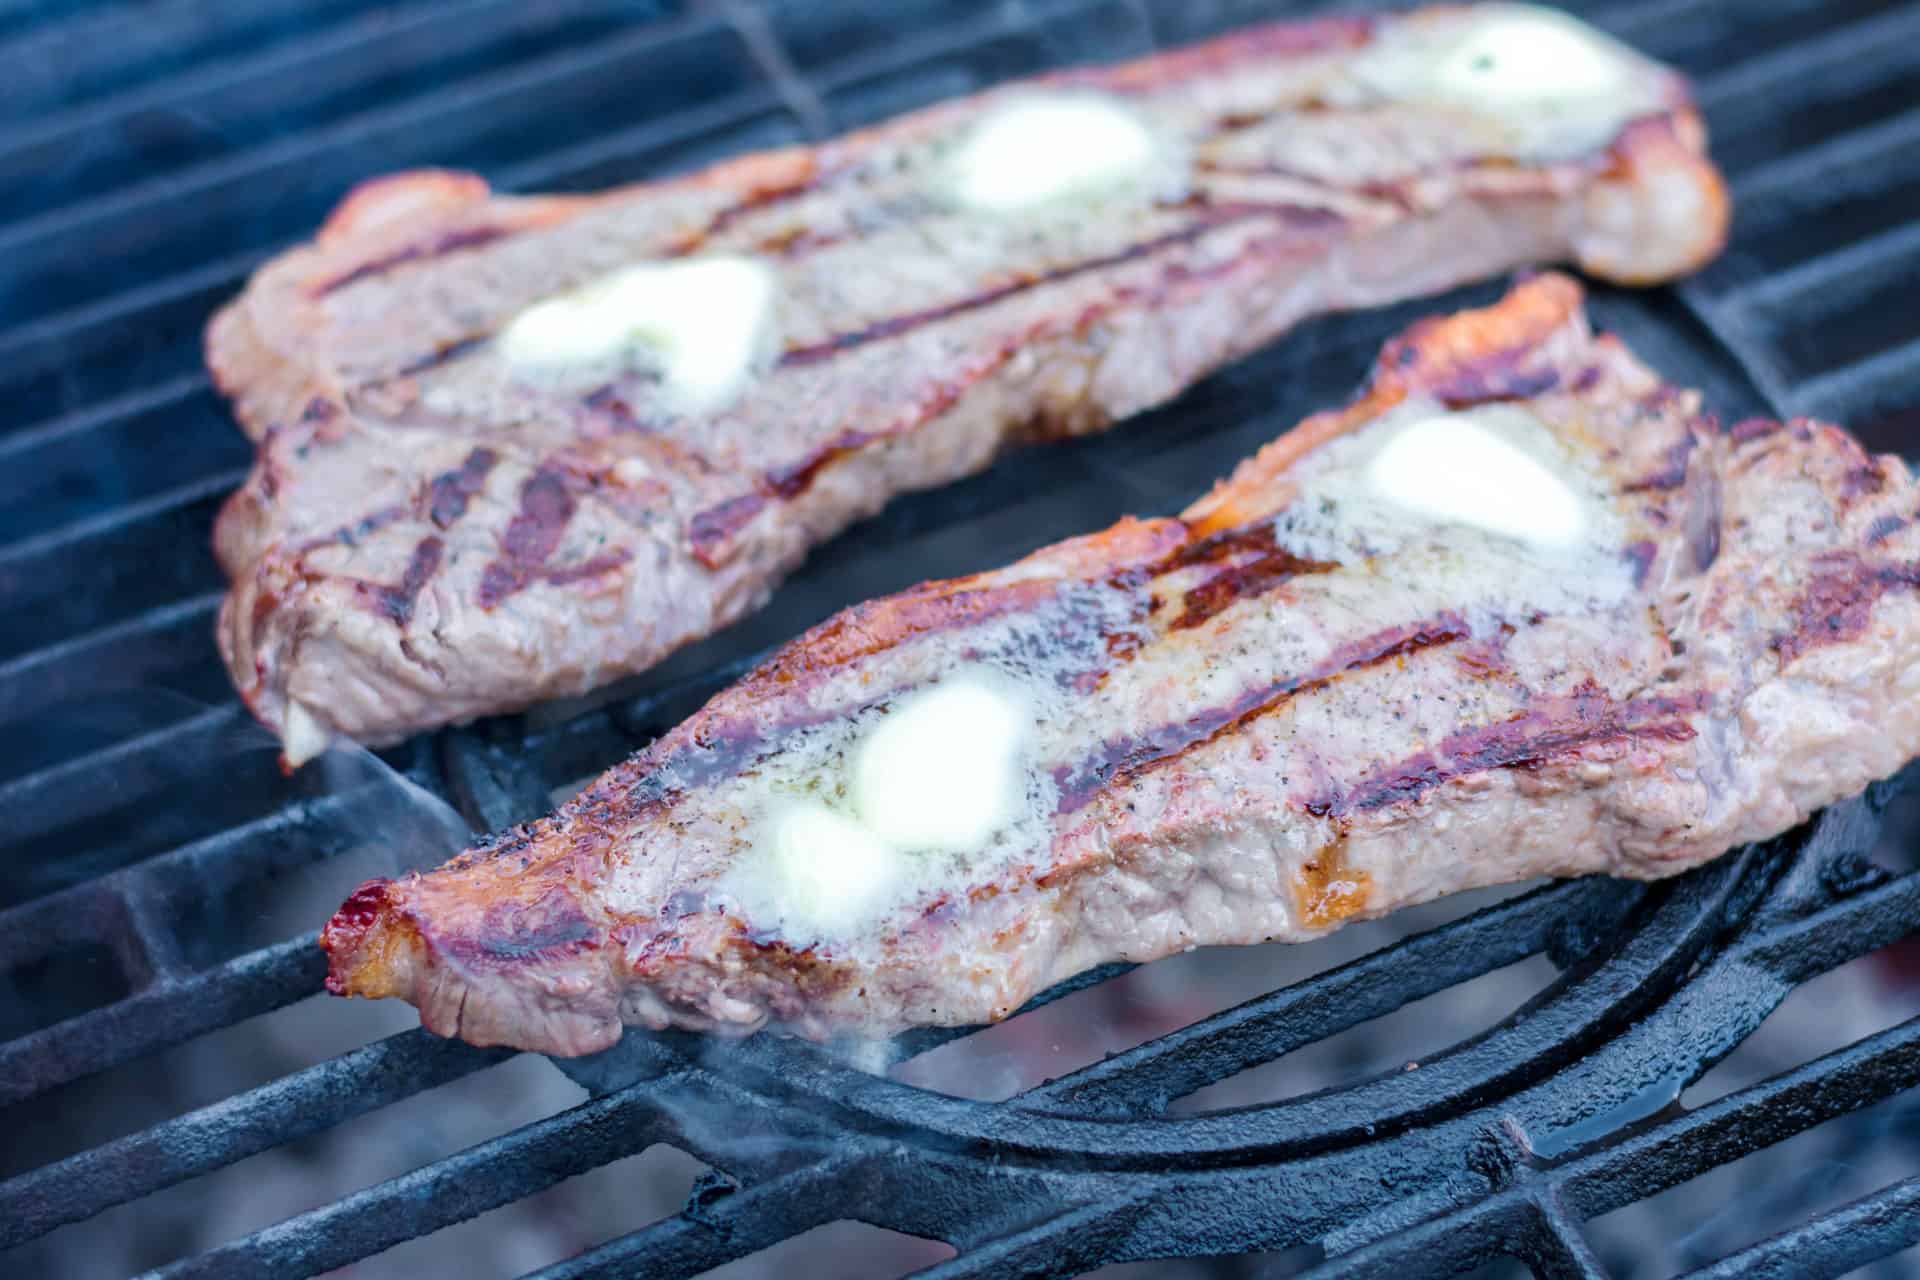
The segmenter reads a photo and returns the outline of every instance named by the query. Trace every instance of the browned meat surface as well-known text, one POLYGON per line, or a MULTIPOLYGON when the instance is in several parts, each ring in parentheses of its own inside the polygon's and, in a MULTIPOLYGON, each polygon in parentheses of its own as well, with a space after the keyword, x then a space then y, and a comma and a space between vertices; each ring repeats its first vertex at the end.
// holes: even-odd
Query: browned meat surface
POLYGON ((901 492, 975 472, 1012 440, 1086 432, 1159 402, 1310 314, 1403 298, 1530 263, 1567 260, 1615 281, 1653 281, 1692 269, 1720 248, 1727 204, 1681 80, 1619 47, 1553 24, 1545 53, 1511 30, 1542 19, 1501 5, 1263 28, 1123 66, 1065 73, 934 108, 822 146, 750 156, 693 176, 582 197, 498 197, 474 176, 419 172, 370 183, 345 202, 312 242, 271 261, 209 328, 208 362, 258 446, 257 464, 218 522, 215 547, 232 583, 218 639, 240 693, 297 764, 340 735, 380 744, 419 729, 579 693, 641 668, 757 607, 810 548, 901 492), (731 268, 727 288, 622 275, 637 263, 731 268), (729 342, 745 363, 728 377, 729 342))
POLYGON ((410 999, 438 1033, 570 1055, 608 1046, 625 1022, 745 1032, 770 1021, 810 1037, 997 1020, 1052 983, 1107 960, 1145 961, 1197 945, 1302 939, 1458 890, 1550 875, 1668 876, 1765 836, 1897 769, 1920 746, 1920 496, 1900 460, 1870 457, 1841 429, 1808 421, 1718 424, 1690 393, 1663 384, 1614 339, 1589 333, 1574 283, 1551 274, 1518 286, 1496 307, 1421 323, 1386 348, 1363 398, 1284 434, 1178 519, 1131 520, 975 577, 930 584, 849 610, 809 633, 548 819, 498 836, 435 872, 364 885, 324 931, 334 992, 410 999))

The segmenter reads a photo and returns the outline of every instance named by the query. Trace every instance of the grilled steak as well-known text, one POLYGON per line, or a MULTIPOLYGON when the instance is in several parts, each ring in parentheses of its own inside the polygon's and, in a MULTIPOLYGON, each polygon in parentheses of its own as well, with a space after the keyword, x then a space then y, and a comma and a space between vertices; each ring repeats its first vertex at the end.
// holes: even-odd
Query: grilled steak
POLYGON ((844 612, 797 641, 551 817, 492 839, 433 873, 364 885, 325 929, 335 993, 408 998, 435 1032, 561 1054, 592 1052, 618 1039, 622 1022, 748 1032, 769 1020, 810 1037, 997 1020, 1052 983, 1105 961, 1144 961, 1198 945, 1302 939, 1455 891, 1549 875, 1668 876, 1775 832, 1898 768, 1920 745, 1920 496, 1898 459, 1869 457, 1843 430, 1807 421, 1718 424, 1609 337, 1589 333, 1574 283, 1551 274, 1517 286, 1498 306, 1420 323, 1386 348, 1363 398, 1283 435, 1177 519, 1130 520, 979 576, 930 584, 844 612))
POLYGON ((256 467, 219 519, 215 547, 233 585, 218 622, 219 644, 242 695, 297 765, 339 734, 379 744, 419 729, 579 693, 645 666, 757 607, 811 547, 901 492, 975 472, 1010 440, 1086 432, 1160 401, 1311 313, 1402 298, 1529 263, 1568 259, 1615 281, 1654 281, 1694 268, 1722 244, 1727 204, 1681 80, 1569 20, 1507 5, 1263 28, 1112 69, 1065 72, 939 107, 818 147, 753 155, 697 175, 584 197, 496 197, 474 176, 416 172, 367 184, 306 244, 269 263, 209 328, 208 362, 258 446, 256 467))

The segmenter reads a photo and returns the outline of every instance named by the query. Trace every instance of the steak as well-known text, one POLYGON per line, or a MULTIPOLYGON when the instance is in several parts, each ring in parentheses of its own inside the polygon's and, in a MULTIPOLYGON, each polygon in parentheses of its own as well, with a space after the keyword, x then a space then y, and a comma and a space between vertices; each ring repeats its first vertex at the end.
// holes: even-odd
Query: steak
POLYGON ((1311 314, 1396 300, 1529 264, 1567 259, 1617 282, 1657 281, 1695 268, 1723 244, 1727 203, 1681 79, 1570 20, 1510 5, 1258 28, 1130 64, 1051 75, 932 108, 826 144, 748 156, 695 175, 583 196, 500 196, 474 176, 429 171, 379 179, 352 193, 311 242, 270 261, 208 328, 207 362, 257 445, 256 465, 219 517, 214 546, 232 585, 217 622, 220 648, 242 697, 298 765, 340 735, 370 743, 586 691, 638 670, 758 607, 810 548, 902 493, 976 472, 1009 442, 1089 432, 1159 402, 1311 314))
POLYGON ((492 838, 436 871, 365 884, 323 931, 334 993, 407 998, 434 1032, 561 1055, 606 1048, 628 1023, 745 1033, 770 1022, 810 1038, 995 1021, 1059 980, 1108 961, 1146 961, 1194 946, 1302 939, 1457 891, 1544 876, 1666 877, 1778 832, 1898 768, 1920 745, 1920 494, 1898 458, 1869 456, 1842 429, 1809 421, 1716 423, 1692 393, 1664 384, 1613 338, 1590 333, 1574 282, 1549 274, 1517 285, 1497 306, 1421 322, 1385 348, 1364 395, 1279 437, 1178 518, 1127 521, 977 576, 929 584, 845 611, 799 639, 550 817, 492 838))

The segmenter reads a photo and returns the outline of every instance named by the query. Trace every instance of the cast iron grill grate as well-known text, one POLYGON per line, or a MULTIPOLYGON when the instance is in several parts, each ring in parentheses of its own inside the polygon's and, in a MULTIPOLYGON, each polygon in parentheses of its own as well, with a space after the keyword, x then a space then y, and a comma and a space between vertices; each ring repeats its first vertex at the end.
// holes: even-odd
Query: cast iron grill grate
MULTIPOLYGON (((284 780, 231 748, 243 727, 208 639, 221 581, 205 549, 212 515, 248 457, 198 365, 204 316, 272 249, 309 229, 355 178, 425 162, 474 166, 508 187, 594 187, 845 127, 1062 61, 1122 57, 1254 19, 1326 5, 1049 0, 828 7, 783 0, 681 9, 668 0, 251 6, 241 18, 186 0, 69 9, 0 0, 0 50, 17 73, 0 86, 0 568, 0 814, 0 967, 13 997, 0 1018, 0 1106, 31 1106, 68 1084, 312 995, 324 970, 313 934, 257 940, 203 904, 352 852, 394 794, 375 778, 284 780)), ((1000 1103, 969 1102, 864 1073, 816 1047, 760 1036, 711 1061, 691 1037, 645 1035, 568 1069, 589 1101, 171 1266, 177 1275, 313 1275, 665 1141, 715 1166, 685 1211, 539 1273, 545 1276, 692 1274, 846 1215, 949 1242, 959 1253, 930 1274, 1070 1273, 1114 1260, 1325 1245, 1327 1274, 1366 1276, 1461 1269, 1505 1253, 1547 1276, 1602 1276, 1585 1221, 1920 1083, 1920 1022, 1905 1023, 1697 1109, 1642 1114, 1649 1087, 1694 1080, 1738 1045, 1797 984, 1901 938, 1920 924, 1920 875, 1890 876, 1866 863, 1884 795, 1837 805, 1805 830, 1656 888, 1594 881, 1548 886, 1200 1021, 1000 1103), (1174 1099, 1432 994, 1539 953, 1561 968, 1559 981, 1505 1022, 1404 1072, 1248 1110, 1170 1115, 1174 1099), (717 1107, 733 1119, 727 1142, 685 1120, 717 1107)), ((1920 323, 1906 303, 1920 277, 1920 5, 1776 0, 1763 21, 1736 0, 1609 0, 1594 19, 1695 73, 1741 218, 1728 258, 1678 290, 1595 298, 1599 319, 1723 411, 1837 416, 1878 447, 1913 452, 1920 323)), ((546 811, 555 790, 642 745, 777 641, 853 599, 977 567, 1123 514, 1167 511, 1284 425, 1348 392, 1380 340, 1417 314, 1486 298, 1490 288, 1320 323, 1103 440, 1045 448, 948 491, 904 500, 825 551, 763 614, 602 703, 485 724, 385 753, 388 764, 490 829, 546 811)), ((415 1029, 0 1182, 1 1247, 382 1109, 505 1060, 415 1029)), ((1920 1180, 1907 1179, 1708 1266, 1705 1275, 1837 1274, 1920 1241, 1920 1180)))

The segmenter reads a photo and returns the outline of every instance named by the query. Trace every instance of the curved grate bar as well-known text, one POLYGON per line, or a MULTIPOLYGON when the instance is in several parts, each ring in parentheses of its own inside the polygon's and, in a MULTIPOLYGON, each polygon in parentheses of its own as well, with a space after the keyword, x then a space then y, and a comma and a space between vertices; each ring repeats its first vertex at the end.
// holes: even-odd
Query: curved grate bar
MULTIPOLYGON (((1836 807, 1812 830, 1664 887, 1577 883, 1543 890, 1208 1019, 1000 1105, 937 1097, 857 1073, 826 1050, 764 1038, 714 1054, 696 1037, 631 1035, 614 1053, 564 1067, 597 1095, 583 1105, 176 1265, 169 1274, 302 1274, 341 1265, 665 1140, 727 1171, 733 1182, 704 1184, 686 1212, 549 1269, 545 1276, 688 1274, 849 1214, 959 1247, 933 1275, 996 1275, 1325 1241, 1325 1274, 1386 1276, 1513 1252, 1550 1275, 1597 1275, 1580 1221, 1915 1083, 1920 1037, 1908 1024, 1690 1114, 1665 1105, 1762 1021, 1795 984, 1913 931, 1920 918, 1920 878, 1876 879, 1857 865, 1875 815, 1858 803, 1836 807), (1157 1114, 1172 1098, 1543 948, 1569 972, 1506 1023, 1408 1071, 1306 1099, 1184 1119, 1157 1114)), ((16 626, 0 649, 0 687, 23 708, 108 686, 98 667, 140 650, 142 634, 184 635, 218 581, 202 551, 213 512, 236 477, 206 440, 135 477, 115 446, 168 426, 203 433, 193 340, 202 312, 357 173, 443 153, 512 181, 600 181, 600 170, 686 163, 701 145, 789 137, 827 111, 857 111, 863 84, 924 65, 963 84, 987 84, 1046 48, 1053 59, 1120 14, 1147 14, 1162 38, 1198 36, 1214 18, 1161 1, 1009 5, 981 15, 922 0, 886 41, 793 55, 814 14, 742 1, 558 51, 526 52, 409 97, 395 91, 263 142, 250 133, 116 188, 74 188, 58 210, 0 226, 0 242, 48 250, 15 262, 0 367, 19 433, 0 449, 74 489, 43 521, 10 509, 0 567, 16 626), (702 94, 564 145, 515 126, 529 110, 577 110, 639 65, 711 70, 702 94), (136 499, 96 510, 89 486, 136 499)), ((1858 202, 1911 179, 1901 148, 1920 121, 1898 88, 1911 66, 1920 5, 1780 0, 1763 24, 1726 0, 1609 0, 1601 19, 1696 70, 1743 209, 1771 230, 1770 285, 1727 271, 1681 290, 1703 327, 1671 349, 1721 343, 1779 405, 1833 410, 1908 405, 1920 346, 1894 329, 1797 381, 1788 341, 1802 301, 1913 245, 1909 234, 1858 214, 1858 202), (1850 209, 1826 235, 1795 244, 1796 210, 1850 209)), ((167 903, 337 850, 303 823, 301 800, 268 818, 77 853, 121 869, 0 914, 1 969, 45 953, 60 931, 35 913, 70 905, 74 927, 112 945, 132 994, 0 1046, 0 1101, 14 1101, 314 992, 324 965, 310 935, 190 973, 167 903)), ((1 1239, 21 1239, 376 1108, 499 1058, 411 1031, 0 1184, 1 1239)), ((544 810, 548 793, 676 719, 738 670, 722 667, 553 726, 534 716, 441 736, 420 778, 494 827, 544 810)), ((110 786, 152 786, 162 758, 202 750, 225 730, 211 717, 26 766, 0 790, 30 860, 90 819, 110 786)), ((1916 1190, 1909 1181, 1713 1264, 1704 1275, 1840 1269, 1913 1243, 1916 1190)), ((267 66, 327 65, 328 83, 358 83, 346 21, 320 39, 222 66, 205 51, 139 70, 122 49, 80 60, 147 79, 104 80, 67 121, 224 88, 267 66)), ((969 518, 964 490, 948 506, 906 505, 873 529, 944 528, 969 518)), ((163 5, 156 29, 224 39, 188 10, 163 5)), ((1204 413, 1269 414, 1273 400, 1214 399, 1204 413)), ((1113 965, 1043 993, 1031 1008, 1124 971, 1113 965)), ((909 1052, 968 1034, 942 1028, 902 1038, 909 1052)), ((1671 296, 1634 304, 1641 319, 1678 306, 1671 296)), ((43 125, 7 125, 0 149, 19 141, 43 125)))
POLYGON ((1596 939, 1618 925, 1642 894, 1638 887, 1618 882, 1587 880, 1549 886, 1385 948, 1325 974, 1260 997, 1072 1073, 1026 1094, 1021 1102, 1057 1103, 1064 1109, 1093 1113, 1136 1114, 1160 1112, 1175 1098, 1425 997, 1545 950, 1568 936, 1596 939))
POLYGON ((924 1131, 950 1141, 984 1144, 1010 1158, 1073 1159, 1108 1168, 1145 1168, 1264 1161, 1295 1157, 1399 1131, 1480 1098, 1507 1091, 1567 1065, 1679 980, 1722 924, 1723 914, 1737 899, 1752 857, 1736 854, 1693 873, 1665 892, 1610 960, 1592 972, 1556 985, 1526 1011, 1484 1035, 1427 1060, 1418 1073, 1398 1073, 1358 1084, 1342 1092, 1342 1107, 1329 1109, 1319 1098, 1294 1099, 1254 1109, 1179 1117, 1137 1116, 1120 1121, 1009 1107, 985 1107, 860 1073, 799 1042, 756 1036, 727 1057, 729 1067, 756 1075, 756 1088, 807 1100, 806 1105, 874 1130, 924 1131))

